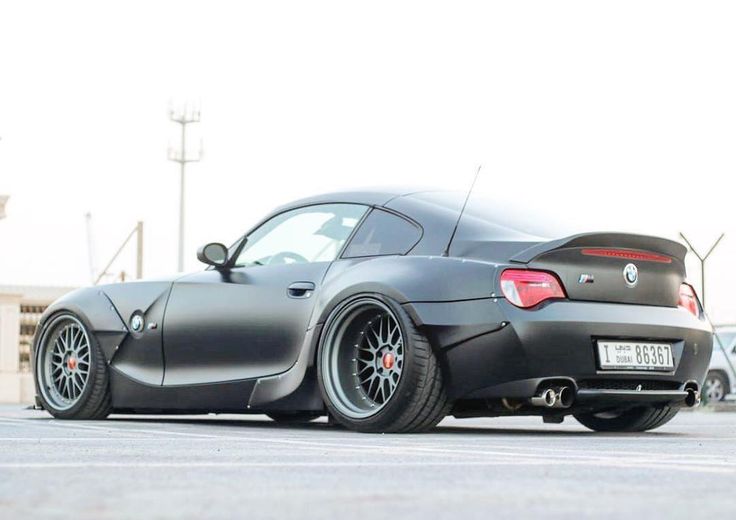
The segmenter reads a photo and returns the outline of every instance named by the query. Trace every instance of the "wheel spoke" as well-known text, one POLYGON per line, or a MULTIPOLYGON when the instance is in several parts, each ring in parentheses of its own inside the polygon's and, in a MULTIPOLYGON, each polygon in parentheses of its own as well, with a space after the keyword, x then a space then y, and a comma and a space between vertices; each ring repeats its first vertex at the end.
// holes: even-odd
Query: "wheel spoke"
POLYGON ((75 391, 75 397, 81 392, 83 384, 78 380, 82 379, 76 374, 72 377, 73 386, 75 391))
POLYGON ((364 335, 364 336, 369 348, 374 351, 376 351, 378 350, 378 346, 375 344, 374 344, 369 335, 364 335))
MULTIPOLYGON (((374 370, 372 370, 369 374, 359 379, 360 384, 363 385, 367 382, 372 382, 376 375, 374 370)), ((372 367, 368 367, 366 368, 370 368, 372 367)))

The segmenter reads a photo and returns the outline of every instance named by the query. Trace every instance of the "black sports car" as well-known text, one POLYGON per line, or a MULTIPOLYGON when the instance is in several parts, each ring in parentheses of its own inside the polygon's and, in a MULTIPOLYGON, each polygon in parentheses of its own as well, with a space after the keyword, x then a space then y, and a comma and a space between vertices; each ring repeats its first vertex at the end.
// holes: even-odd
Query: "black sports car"
POLYGON ((366 432, 414 432, 431 428, 449 413, 457 417, 539 415, 547 422, 560 422, 568 414, 595 431, 642 431, 658 427, 672 418, 682 406, 696 406, 712 349, 712 331, 692 288, 685 283, 684 246, 670 240, 629 234, 593 233, 552 240, 531 236, 476 204, 459 218, 464 195, 444 192, 361 191, 320 196, 296 202, 276 210, 229 248, 215 242, 200 249, 197 257, 209 267, 203 271, 170 279, 108 285, 78 290, 54 303, 44 314, 33 348, 38 403, 57 418, 100 419, 111 413, 265 413, 277 421, 307 421, 322 415, 349 428, 366 432))

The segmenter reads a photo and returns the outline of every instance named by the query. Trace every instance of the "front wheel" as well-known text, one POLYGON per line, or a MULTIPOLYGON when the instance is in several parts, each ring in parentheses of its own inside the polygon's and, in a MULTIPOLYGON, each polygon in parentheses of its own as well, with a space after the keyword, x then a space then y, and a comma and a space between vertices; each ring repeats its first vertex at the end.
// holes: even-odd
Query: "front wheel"
POLYGON ((111 412, 111 401, 107 368, 103 354, 95 338, 80 319, 71 313, 62 313, 50 319, 40 332, 34 359, 34 371, 37 393, 44 409, 55 417, 63 419, 103 419, 111 412))
POLYGON ((641 432, 651 430, 659 427, 670 421, 678 412, 678 408, 641 406, 623 411, 586 414, 574 414, 575 419, 583 425, 592 430, 604 432, 641 432))
POLYGON ((350 429, 363 432, 418 432, 430 429, 445 417, 451 407, 445 392, 441 369, 427 338, 417 329, 404 309, 397 303, 387 298, 372 296, 362 296, 350 300, 337 307, 327 320, 318 355, 318 378, 322 395, 331 415, 337 422, 350 429))

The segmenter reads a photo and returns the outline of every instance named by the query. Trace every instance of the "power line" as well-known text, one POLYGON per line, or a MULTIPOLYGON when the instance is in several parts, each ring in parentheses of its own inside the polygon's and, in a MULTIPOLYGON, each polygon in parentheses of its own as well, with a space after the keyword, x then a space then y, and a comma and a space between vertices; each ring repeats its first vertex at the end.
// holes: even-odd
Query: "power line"
POLYGON ((169 108, 169 119, 173 122, 181 126, 180 148, 176 149, 169 146, 168 153, 168 159, 180 164, 180 189, 179 222, 178 261, 178 271, 182 272, 184 268, 185 219, 185 172, 186 164, 192 162, 199 162, 202 157, 202 144, 200 140, 200 149, 196 154, 192 155, 187 154, 186 141, 186 131, 189 124, 200 123, 201 113, 199 108, 190 107, 187 103, 177 109, 169 108))

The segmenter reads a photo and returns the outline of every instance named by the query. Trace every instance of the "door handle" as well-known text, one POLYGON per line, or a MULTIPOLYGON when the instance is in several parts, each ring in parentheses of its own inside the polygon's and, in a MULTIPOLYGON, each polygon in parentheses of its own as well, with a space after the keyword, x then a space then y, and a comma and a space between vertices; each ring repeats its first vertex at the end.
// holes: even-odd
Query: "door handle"
POLYGON ((289 285, 287 290, 288 296, 292 298, 309 298, 312 294, 316 287, 314 283, 310 282, 296 282, 289 285))

